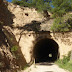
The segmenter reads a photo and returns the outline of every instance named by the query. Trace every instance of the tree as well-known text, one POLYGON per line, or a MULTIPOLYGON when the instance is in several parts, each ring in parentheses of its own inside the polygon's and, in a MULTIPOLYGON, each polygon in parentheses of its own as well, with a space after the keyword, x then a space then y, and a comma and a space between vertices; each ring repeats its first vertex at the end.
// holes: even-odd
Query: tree
POLYGON ((13 0, 13 3, 20 5, 29 7, 33 7, 37 9, 39 11, 47 11, 45 10, 49 11, 53 13, 53 17, 62 17, 65 13, 66 15, 66 12, 72 11, 72 0, 13 0))
POLYGON ((54 22, 51 28, 51 30, 55 32, 55 31, 60 32, 72 31, 72 15, 71 14, 67 14, 62 17, 58 17, 54 19, 54 22))
POLYGON ((17 0, 13 0, 12 2, 19 5, 31 7, 37 8, 39 11, 48 10, 50 7, 49 2, 52 0, 19 0, 21 1, 17 0))
POLYGON ((72 0, 52 0, 52 4, 54 7, 53 9, 52 7, 52 12, 54 16, 55 17, 59 17, 63 16, 66 12, 72 11, 72 0))

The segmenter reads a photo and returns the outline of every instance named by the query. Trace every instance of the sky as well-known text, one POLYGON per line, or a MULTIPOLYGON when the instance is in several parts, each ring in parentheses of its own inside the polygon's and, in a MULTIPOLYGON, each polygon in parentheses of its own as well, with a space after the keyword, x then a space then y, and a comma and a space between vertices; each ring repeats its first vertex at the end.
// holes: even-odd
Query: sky
MULTIPOLYGON (((8 2, 12 2, 12 0, 7 0, 8 2)), ((55 7, 51 5, 52 9, 53 8, 55 7)), ((44 0, 44 1, 45 1, 46 0, 44 0)))
POLYGON ((6 1, 11 2, 13 0, 8 0, 6 1))

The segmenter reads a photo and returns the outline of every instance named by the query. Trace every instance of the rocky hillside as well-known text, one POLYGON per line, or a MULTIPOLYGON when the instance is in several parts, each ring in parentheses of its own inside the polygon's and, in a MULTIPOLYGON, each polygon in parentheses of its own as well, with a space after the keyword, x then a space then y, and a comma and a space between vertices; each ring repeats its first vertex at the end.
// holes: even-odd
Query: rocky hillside
POLYGON ((23 7, 18 6, 20 5, 15 5, 11 3, 8 3, 8 10, 14 15, 13 22, 14 22, 13 25, 15 27, 22 27, 27 24, 32 22, 33 21, 42 21, 44 19, 42 15, 39 13, 33 8, 23 7))
MULTIPOLYGON (((22 33, 24 32, 28 33, 29 32, 36 32, 44 30, 45 31, 50 31, 50 28, 53 23, 53 19, 48 18, 46 19, 43 14, 37 12, 34 8, 22 7, 21 6, 6 2, 4 2, 1 0, 0 1, 0 71, 3 72, 12 72, 22 69, 24 69, 24 66, 27 64, 28 65, 30 61, 29 59, 28 62, 27 63, 26 59, 21 50, 21 46, 20 46, 21 44, 23 48, 24 44, 21 42, 20 41, 22 33)), ((24 40, 24 37, 22 37, 22 40, 24 40)), ((27 54, 28 54, 25 50, 24 52, 27 54)), ((28 59, 30 58, 26 58, 28 59)))
POLYGON ((43 15, 39 13, 33 8, 21 7, 17 5, 11 4, 13 3, 4 2, 1 0, 0 1, 0 71, 3 72, 13 72, 24 68, 24 67, 27 63, 21 51, 19 44, 19 37, 21 36, 17 36, 17 33, 21 34, 23 31, 35 31, 33 32, 39 31, 41 30, 41 26, 40 26, 41 24, 45 19, 43 15))

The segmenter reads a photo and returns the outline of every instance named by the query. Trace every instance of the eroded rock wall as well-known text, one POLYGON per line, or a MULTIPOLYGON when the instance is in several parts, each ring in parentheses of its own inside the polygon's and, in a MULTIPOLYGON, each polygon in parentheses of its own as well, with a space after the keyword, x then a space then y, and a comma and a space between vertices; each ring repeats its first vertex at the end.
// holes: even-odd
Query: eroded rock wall
POLYGON ((14 19, 13 20, 14 24, 13 22, 14 27, 18 27, 19 26, 20 27, 21 25, 21 27, 27 24, 28 23, 32 23, 30 22, 34 20, 37 21, 42 21, 43 17, 40 13, 37 12, 34 8, 22 7, 18 5, 15 5, 11 3, 8 3, 8 9, 11 13, 15 15, 14 19))
MULTIPOLYGON (((36 42, 37 44, 37 41, 42 39, 45 38, 53 39, 58 45, 59 47, 59 55, 60 53, 59 58, 61 59, 64 57, 62 56, 67 56, 68 54, 72 49, 72 32, 62 33, 47 33, 49 32, 45 33, 47 32, 41 33, 43 32, 38 33, 30 32, 23 32, 21 37, 20 40, 19 44, 20 44, 23 55, 24 53, 24 57, 25 57, 27 62, 29 63, 31 60, 33 56, 33 49, 36 42)), ((17 34, 17 36, 18 36, 18 35, 17 34)))
POLYGON ((57 42, 59 46, 60 58, 63 58, 63 56, 68 54, 72 49, 72 32, 67 32, 63 33, 53 33, 52 35, 53 39, 57 42))
POLYGON ((37 31, 37 29, 40 29, 40 22, 44 19, 43 15, 39 13, 33 8, 23 7, 18 6, 20 5, 15 5, 11 3, 8 3, 8 10, 14 15, 13 20, 13 22, 10 28, 10 26, 5 26, 5 28, 6 28, 10 30, 11 30, 11 32, 15 35, 16 39, 19 44, 21 48, 21 50, 23 54, 26 59, 26 60, 28 64, 31 60, 31 55, 33 54, 30 54, 30 51, 32 47, 33 43, 32 43, 34 39, 35 39, 33 35, 30 35, 29 37, 30 30, 32 34, 33 31, 37 31), (22 36, 23 33, 27 33, 23 35, 22 36), (35 25, 36 24, 38 25, 35 25))
MULTIPOLYGON (((14 35, 17 41, 18 42, 24 57, 25 57, 27 63, 29 63, 31 60, 32 55, 33 57, 32 52, 32 51, 34 44, 35 41, 36 43, 36 38, 40 37, 39 38, 43 37, 43 38, 48 36, 48 35, 47 33, 43 34, 38 34, 36 35, 37 28, 39 31, 40 29, 40 25, 41 23, 44 19, 44 17, 33 8, 21 7, 19 5, 15 5, 11 3, 5 3, 7 4, 2 3, 4 4, 0 5, 0 21, 3 22, 4 25, 1 25, 0 27, 1 31, 3 27, 4 28, 6 29, 14 35)), ((71 52, 72 48, 72 32, 67 32, 69 33, 50 33, 51 37, 50 38, 54 40, 58 43, 59 46, 60 58, 63 58, 63 55, 67 55, 70 50, 71 52)), ((42 27, 42 30, 45 26, 47 31, 47 25, 46 25, 42 27)))

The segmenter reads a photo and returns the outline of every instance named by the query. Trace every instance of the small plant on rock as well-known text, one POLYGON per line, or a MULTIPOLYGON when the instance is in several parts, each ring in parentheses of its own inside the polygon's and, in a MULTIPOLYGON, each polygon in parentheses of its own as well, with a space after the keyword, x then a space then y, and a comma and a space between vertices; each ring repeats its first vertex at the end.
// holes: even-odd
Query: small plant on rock
POLYGON ((13 46, 11 49, 12 52, 14 52, 18 50, 18 46, 13 46))

